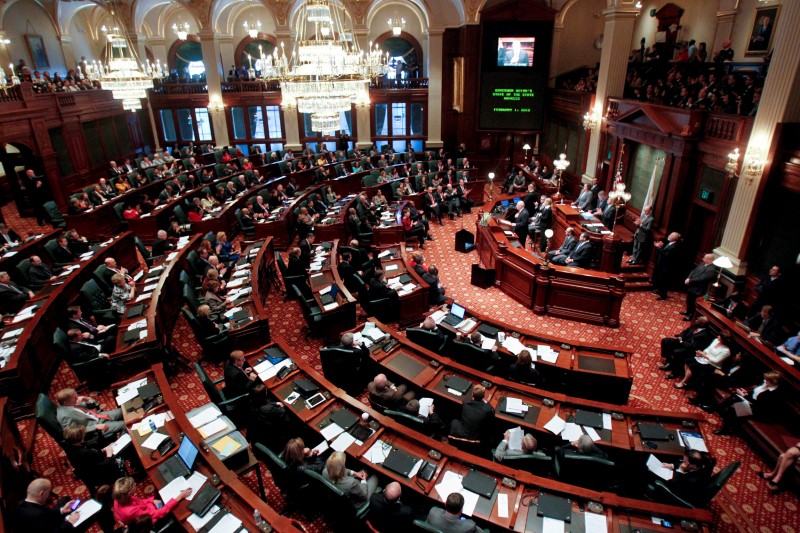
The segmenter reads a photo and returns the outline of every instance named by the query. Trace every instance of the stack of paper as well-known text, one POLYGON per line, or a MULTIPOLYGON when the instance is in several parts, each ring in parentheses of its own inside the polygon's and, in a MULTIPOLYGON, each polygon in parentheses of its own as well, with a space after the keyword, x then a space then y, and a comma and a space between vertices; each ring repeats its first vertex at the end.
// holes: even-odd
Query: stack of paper
POLYGON ((377 440, 369 450, 365 453, 365 457, 373 464, 382 464, 388 455, 389 451, 391 451, 391 447, 385 449, 386 444, 382 440, 377 440))
POLYGON ((332 422, 324 428, 322 429, 321 434, 327 441, 331 441, 339 435, 344 432, 343 428, 337 424, 332 422))
POLYGON ((140 436, 144 436, 151 433, 150 423, 151 419, 157 428, 163 427, 166 421, 166 413, 157 413, 144 418, 140 423, 133 424, 132 429, 138 431, 140 436))
POLYGON ((552 419, 545 424, 544 428, 554 434, 557 435, 561 434, 566 427, 566 421, 561 418, 558 415, 554 415, 552 419))
POLYGON ((290 358, 287 358, 282 361, 274 365, 269 368, 258 374, 259 379, 265 381, 272 378, 276 376, 281 369, 287 367, 291 366, 293 363, 290 358))
POLYGON ((78 514, 78 520, 72 526, 76 528, 93 516, 103 507, 97 500, 90 499, 81 504, 76 511, 78 514))
POLYGON ((524 404, 522 400, 517 398, 507 397, 506 400, 506 407, 505 411, 509 413, 516 414, 521 414, 527 412, 529 407, 528 405, 524 404))
POLYGON ((564 428, 561 433, 562 439, 570 442, 578 440, 578 438, 582 436, 583 432, 580 425, 572 423, 566 423, 564 428))
POLYGON ((227 458, 243 446, 231 437, 226 435, 220 439, 215 442, 212 446, 223 458, 227 458))
POLYGON ((142 378, 142 379, 131 382, 120 388, 116 398, 117 403, 121 406, 125 403, 137 397, 138 395, 138 389, 147 383, 147 378, 142 378))
POLYGON ((193 427, 198 428, 207 424, 218 418, 222 414, 215 405, 210 405, 190 418, 189 421, 193 427))
POLYGON ((593 442, 596 442, 602 439, 600 436, 594 428, 590 426, 581 426, 584 432, 589 435, 593 442))
POLYGON ((113 455, 116 455, 129 444, 133 441, 129 433, 126 432, 121 435, 119 439, 110 445, 111 449, 113 455))
POLYGON ((517 426, 509 431, 509 436, 508 449, 513 450, 522 450, 522 443, 524 435, 524 432, 520 426, 517 426))
POLYGON ((552 364, 556 363, 560 352, 554 350, 548 345, 537 345, 537 356, 544 361, 552 364))
POLYGON ((213 421, 197 429, 204 439, 206 439, 213 435, 220 432, 224 430, 228 427, 227 423, 221 418, 218 418, 213 421))
POLYGON ((585 533, 607 533, 608 531, 606 515, 587 512, 584 514, 585 524, 585 533))
POLYGON ((147 326, 147 319, 142 319, 138 321, 133 323, 127 327, 127 331, 132 331, 136 329, 146 328, 147 326))
POLYGON ((438 324, 447 316, 446 312, 440 309, 429 316, 438 324))
POLYGON ((665 468, 660 461, 652 454, 650 454, 646 463, 648 469, 659 477, 667 481, 672 479, 674 472, 672 469, 665 468))
POLYGON ((140 445, 144 448, 152 450, 156 450, 161 443, 168 438, 168 435, 163 434, 158 432, 154 432, 140 445))
POLYGON ((486 350, 490 350, 493 349, 496 345, 496 339, 494 339, 490 337, 483 337, 482 335, 482 345, 481 343, 482 348, 486 350))
POLYGON ((516 356, 518 356, 521 351, 526 349, 525 345, 520 342, 519 339, 511 336, 507 336, 502 344, 503 347, 516 356))
POLYGON ((231 513, 227 513, 208 533, 232 533, 238 531, 242 526, 241 520, 231 513))
POLYGON ((239 278, 228 283, 227 286, 228 290, 240 287, 244 284, 246 280, 239 278))
POLYGON ((330 447, 336 451, 342 452, 346 451, 348 447, 356 441, 355 437, 349 433, 343 432, 331 443, 330 447))
POLYGON ((193 527, 195 531, 199 531, 209 522, 215 517, 220 510, 220 508, 218 505, 214 505, 202 518, 196 514, 192 514, 187 520, 189 524, 193 527))
POLYGON ((543 522, 542 533, 564 533, 565 529, 565 522, 561 520, 555 519, 545 516, 543 518, 543 522))

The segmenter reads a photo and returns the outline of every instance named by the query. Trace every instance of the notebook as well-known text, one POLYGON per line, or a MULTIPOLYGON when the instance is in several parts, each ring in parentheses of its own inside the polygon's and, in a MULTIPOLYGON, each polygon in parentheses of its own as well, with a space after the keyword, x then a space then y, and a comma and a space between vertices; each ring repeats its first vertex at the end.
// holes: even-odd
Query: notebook
POLYGON ((346 431, 356 424, 358 421, 358 417, 347 409, 341 409, 331 414, 331 421, 338 425, 346 431))
POLYGON ((486 498, 491 498, 497 484, 497 479, 473 470, 470 470, 463 479, 462 484, 463 488, 475 493, 486 498))
POLYGON ((603 429, 603 420, 602 413, 577 409, 575 417, 575 423, 583 426, 587 426, 599 429, 603 429))
POLYGON ((144 304, 139 304, 133 306, 128 309, 127 314, 127 318, 132 318, 137 317, 142 315, 144 310, 144 304))
POLYGON ((656 424, 638 423, 640 434, 642 439, 645 440, 665 441, 669 440, 669 435, 661 424, 656 424))
POLYGON ((495 327, 489 325, 485 323, 479 324, 478 331, 484 336, 492 338, 496 338, 499 331, 499 329, 495 327))
POLYGON ((443 381, 447 387, 447 388, 455 390, 462 394, 464 394, 471 388, 472 384, 471 382, 458 376, 452 375, 450 376, 444 376, 443 381))
POLYGON ((547 494, 540 494, 538 502, 537 515, 567 522, 571 522, 572 510, 572 504, 571 500, 547 494))
POLYGON ((209 484, 205 484, 197 493, 193 498, 191 502, 188 506, 188 510, 200 517, 203 517, 220 498, 221 494, 220 490, 209 484))
POLYGON ((392 450, 383 462, 383 466, 388 469, 404 477, 407 477, 413 468, 417 461, 417 458, 397 448, 393 448, 392 450))

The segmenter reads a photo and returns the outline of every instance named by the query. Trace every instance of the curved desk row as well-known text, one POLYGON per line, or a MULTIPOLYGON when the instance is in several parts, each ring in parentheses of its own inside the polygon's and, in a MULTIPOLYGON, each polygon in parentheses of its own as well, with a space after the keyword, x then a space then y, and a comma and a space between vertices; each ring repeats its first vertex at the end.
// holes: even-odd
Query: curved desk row
POLYGON ((459 333, 466 336, 485 325, 505 333, 506 341, 503 345, 496 340, 496 354, 500 356, 497 366, 507 367, 514 363, 520 350, 526 348, 532 353, 538 372, 546 390, 563 393, 581 398, 617 404, 627 404, 633 379, 630 364, 632 348, 593 343, 549 336, 531 329, 520 328, 468 308, 465 317, 476 322, 469 331, 462 331, 443 321, 444 311, 433 313, 439 328, 453 338, 459 333))
POLYGON ((544 260, 519 246, 516 236, 507 236, 502 225, 490 217, 486 225, 477 224, 476 246, 483 265, 496 271, 495 282, 499 288, 540 315, 548 315, 618 328, 620 311, 625 294, 625 283, 624 276, 584 269, 545 264, 544 260))
POLYGON ((66 321, 66 310, 77 298, 82 285, 92 277, 94 270, 109 257, 114 257, 118 264, 129 267, 138 266, 133 236, 129 231, 114 238, 90 257, 79 263, 80 267, 50 283, 46 297, 41 297, 27 304, 23 310, 34 303, 40 305, 33 315, 26 319, 10 325, 7 334, 22 329, 18 336, 10 336, 3 341, 7 344, 13 344, 14 350, 7 362, 0 372, 0 396, 8 396, 10 400, 10 411, 16 419, 33 415, 37 395, 48 388, 60 360, 53 346, 53 332, 66 321))
POLYGON ((459 363, 454 359, 441 356, 409 341, 390 327, 371 319, 384 332, 398 342, 387 352, 381 348, 371 351, 371 359, 375 363, 376 371, 399 377, 398 381, 411 383, 414 388, 435 396, 439 413, 451 413, 451 418, 459 416, 462 403, 471 398, 471 390, 460 396, 452 393, 446 383, 455 375, 474 384, 488 382, 493 385, 486 390, 486 400, 495 408, 498 421, 521 426, 535 435, 540 442, 554 444, 561 443, 561 437, 553 434, 544 427, 556 414, 567 423, 580 410, 604 414, 603 427, 596 430, 600 438, 598 445, 612 452, 636 455, 654 453, 679 456, 683 450, 675 431, 689 429, 702 434, 699 423, 705 419, 700 415, 644 409, 586 400, 579 400, 568 394, 551 392, 489 375, 459 363), (655 449, 646 445, 639 432, 639 423, 660 423, 673 438, 655 443, 655 449), (524 416, 507 413, 504 402, 506 398, 519 398, 528 408, 524 416))
MULTIPOLYGON (((55 229, 48 232, 35 235, 18 245, 7 249, 0 259, 0 271, 6 271, 11 277, 14 282, 25 287, 27 282, 20 272, 17 266, 20 262, 34 255, 39 255, 45 264, 49 262, 49 256, 44 250, 45 243, 56 237, 61 233, 62 229, 55 229)), ((0 245, 4 244, 4 239, 0 238, 0 245)))
MULTIPOLYGON (((667 531, 662 527, 653 525, 650 515, 695 521, 703 530, 712 519, 710 511, 687 509, 617 496, 611 493, 594 491, 539 476, 463 452, 452 446, 425 436, 366 406, 329 382, 315 371, 280 340, 278 345, 291 357, 296 369, 281 380, 276 376, 265 380, 265 385, 300 420, 318 437, 317 442, 325 440, 321 430, 330 424, 332 414, 343 409, 360 418, 364 412, 370 417, 369 429, 374 432, 362 442, 357 440, 344 448, 349 460, 381 475, 384 480, 400 482, 404 490, 404 502, 417 502, 424 508, 442 506, 447 494, 440 494, 436 488, 444 478, 456 474, 462 476, 473 470, 495 479, 497 483, 492 498, 479 497, 472 517, 491 526, 492 530, 541 531, 543 518, 537 515, 535 503, 531 500, 545 493, 572 499, 572 528, 584 521, 584 504, 590 501, 601 503, 606 525, 610 531, 625 532, 628 526, 657 531, 667 531), (373 461, 385 458, 390 448, 397 448, 420 459, 434 462, 436 467, 430 482, 417 477, 404 477, 373 461), (293 391, 293 382, 297 379, 308 379, 318 384, 326 400, 314 408, 308 408, 301 398, 290 404, 285 401, 293 391), (441 459, 431 459, 428 454, 431 449, 441 453, 441 459), (514 480, 517 486, 509 487, 503 483, 504 478, 514 480), (382 455, 379 459, 373 453, 382 455)), ((252 354, 249 358, 252 365, 257 363, 259 354, 252 354)))

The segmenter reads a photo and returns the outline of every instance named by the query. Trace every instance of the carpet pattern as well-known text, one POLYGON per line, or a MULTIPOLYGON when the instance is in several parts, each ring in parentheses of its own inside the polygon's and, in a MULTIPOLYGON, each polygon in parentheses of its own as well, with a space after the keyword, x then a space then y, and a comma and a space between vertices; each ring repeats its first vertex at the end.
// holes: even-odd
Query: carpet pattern
MULTIPOLYGON (((473 213, 455 221, 445 220, 444 226, 432 225, 431 230, 436 239, 425 249, 426 263, 437 265, 448 295, 467 307, 499 318, 511 325, 578 341, 612 343, 630 348, 634 354, 631 362, 634 378, 630 403, 635 406, 682 412, 702 412, 687 402, 683 392, 674 389, 658 370, 660 338, 680 332, 686 326, 678 312, 683 309, 684 294, 672 293, 667 301, 656 301, 652 294, 644 292, 627 293, 621 311, 621 327, 614 329, 536 315, 496 288, 482 290, 470 285, 468 272, 472 264, 478 261, 477 254, 454 253, 454 233, 463 226, 473 232, 477 216, 473 213)), ((710 433, 721 422, 715 415, 706 415, 707 422, 704 429, 710 449, 721 466, 738 459, 743 465, 712 503, 716 532, 798 533, 798 497, 793 491, 771 496, 765 482, 756 476, 757 471, 772 468, 738 436, 720 437, 710 433)), ((321 372, 318 357, 319 341, 307 339, 301 331, 303 320, 297 303, 284 301, 278 294, 269 296, 267 309, 272 336, 281 338, 321 372)), ((64 455, 52 439, 39 429, 36 436, 34 455, 34 469, 52 479, 56 492, 84 497, 89 493, 64 467, 64 455)), ((194 373, 180 371, 173 377, 172 384, 182 408, 187 411, 209 401, 194 373)), ((180 317, 173 333, 176 349, 189 360, 199 360, 201 351, 187 323, 180 317)), ((18 216, 13 206, 5 206, 3 212, 7 223, 21 235, 40 230, 33 221, 18 216)), ((62 363, 52 384, 51 395, 63 387, 77 385, 77 379, 66 365, 62 363)), ((269 504, 279 510, 284 503, 264 469, 269 504)), ((305 524, 309 531, 325 531, 324 523, 291 515, 305 524)), ((221 367, 202 362, 212 378, 221 377, 221 367)), ((99 399, 107 405, 114 405, 111 392, 104 392, 99 399)), ((23 434, 30 431, 31 421, 19 423, 23 434)), ((139 487, 144 494, 152 494, 153 485, 139 487)), ((255 491, 255 480, 253 475, 247 481, 255 491)))

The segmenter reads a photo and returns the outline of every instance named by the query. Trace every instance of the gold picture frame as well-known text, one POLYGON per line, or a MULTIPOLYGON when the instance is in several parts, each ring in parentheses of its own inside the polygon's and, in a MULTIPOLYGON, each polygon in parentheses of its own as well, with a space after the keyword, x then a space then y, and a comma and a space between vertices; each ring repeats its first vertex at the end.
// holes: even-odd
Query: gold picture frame
POLYGON ((755 56, 766 55, 772 48, 773 40, 776 26, 780 12, 780 5, 773 5, 771 6, 757 7, 755 10, 753 23, 751 27, 751 32, 745 52, 745 56, 755 56))
POLYGON ((452 107, 455 111, 460 113, 463 112, 464 98, 464 57, 458 57, 453 59, 453 102, 452 107))

